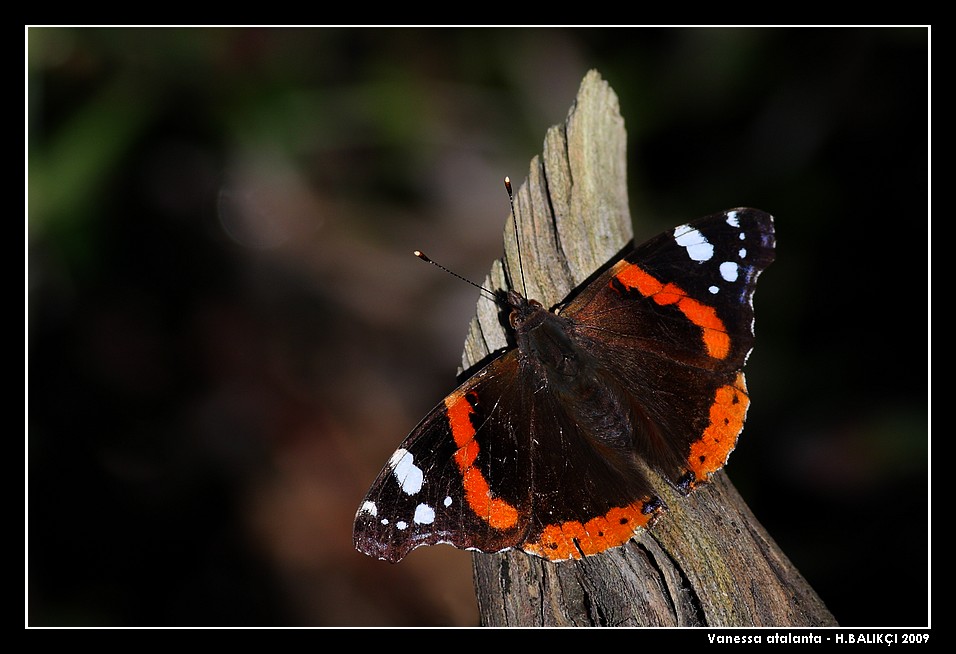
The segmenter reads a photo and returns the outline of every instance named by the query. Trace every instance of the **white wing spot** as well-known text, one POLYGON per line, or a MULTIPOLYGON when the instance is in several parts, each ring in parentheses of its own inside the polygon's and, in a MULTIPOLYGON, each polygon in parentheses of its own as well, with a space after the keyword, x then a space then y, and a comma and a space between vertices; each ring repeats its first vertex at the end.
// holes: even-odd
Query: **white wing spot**
POLYGON ((396 528, 400 530, 405 530, 408 526, 408 524, 404 521, 399 521, 395 523, 396 528))
POLYGON ((367 513, 374 517, 377 516, 377 507, 375 503, 371 501, 365 501, 361 508, 361 512, 367 513))
POLYGON ((445 507, 449 507, 452 503, 453 501, 451 497, 450 496, 446 496, 446 497, 443 502, 443 503, 445 507))
POLYGON ((389 464, 392 468, 394 476, 404 492, 409 495, 413 495, 417 493, 421 490, 424 478, 422 469, 414 465, 414 456, 405 449, 399 448, 393 455, 390 460, 389 464))
POLYGON ((734 227, 739 227, 738 211, 729 211, 727 214, 726 223, 734 227))
POLYGON ((414 522, 418 524, 431 524, 435 518, 435 513, 434 509, 426 504, 420 504, 415 508, 414 522))
POLYGON ((714 251, 713 245, 709 243, 702 233, 685 225, 674 229, 674 238, 678 244, 686 249, 688 255, 692 260, 700 262, 707 261, 712 258, 714 251))
POLYGON ((732 282, 736 281, 739 273, 738 265, 733 262, 725 262, 720 264, 719 268, 721 276, 725 281, 732 282))
POLYGON ((708 290, 712 294, 717 294, 719 291, 719 287, 711 285, 708 290))
POLYGON ((741 260, 746 259, 747 253, 747 252, 746 248, 742 248, 738 251, 738 255, 741 260))
POLYGON ((384 518, 380 521, 382 525, 387 525, 389 524, 389 520, 386 518, 384 518))
POLYGON ((739 235, 739 240, 745 240, 746 238, 746 236, 742 231, 739 235))

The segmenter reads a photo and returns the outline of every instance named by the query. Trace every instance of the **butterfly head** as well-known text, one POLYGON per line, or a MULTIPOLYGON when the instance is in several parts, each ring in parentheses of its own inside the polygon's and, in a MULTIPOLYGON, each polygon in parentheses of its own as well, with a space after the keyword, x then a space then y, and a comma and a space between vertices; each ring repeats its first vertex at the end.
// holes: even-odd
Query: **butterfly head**
POLYGON ((509 322, 512 328, 516 331, 529 330, 539 322, 543 320, 548 313, 537 300, 527 299, 513 289, 506 292, 506 303, 511 309, 509 316, 509 322))

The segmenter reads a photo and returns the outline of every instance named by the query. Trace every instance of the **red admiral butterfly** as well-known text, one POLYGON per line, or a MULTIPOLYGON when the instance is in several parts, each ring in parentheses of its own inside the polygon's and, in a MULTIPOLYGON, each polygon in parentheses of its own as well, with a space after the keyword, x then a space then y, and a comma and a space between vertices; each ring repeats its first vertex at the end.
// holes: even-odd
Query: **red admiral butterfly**
POLYGON ((353 542, 361 553, 394 563, 417 547, 442 543, 489 553, 516 548, 552 561, 577 559, 624 544, 664 509, 651 479, 663 479, 688 493, 725 465, 743 427, 749 401, 742 370, 754 342, 752 298, 758 276, 774 259, 774 218, 760 210, 741 208, 706 217, 666 232, 638 246, 552 311, 512 290, 498 292, 499 304, 509 309, 515 347, 504 351, 464 382, 427 415, 390 458, 356 513, 353 542))

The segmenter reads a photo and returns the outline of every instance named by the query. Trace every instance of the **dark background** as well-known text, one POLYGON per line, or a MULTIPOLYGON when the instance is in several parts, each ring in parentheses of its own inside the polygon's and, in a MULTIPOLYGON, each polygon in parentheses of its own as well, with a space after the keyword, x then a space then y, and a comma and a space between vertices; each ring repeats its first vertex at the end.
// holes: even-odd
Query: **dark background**
POLYGON ((692 218, 736 206, 759 206, 777 218, 778 255, 756 292, 758 342, 747 371, 753 402, 747 427, 727 470, 757 516, 844 626, 924 626, 928 624, 928 30, 922 29, 51 29, 28 30, 27 403, 27 624, 42 625, 476 625, 469 554, 445 546, 419 549, 396 567, 358 555, 350 544, 353 512, 379 468, 420 417, 452 388, 476 291, 410 256, 416 247, 472 279, 482 279, 500 250, 508 203, 500 179, 523 180, 549 126, 562 122, 586 71, 596 67, 618 94, 629 137, 631 208, 638 240, 692 218))

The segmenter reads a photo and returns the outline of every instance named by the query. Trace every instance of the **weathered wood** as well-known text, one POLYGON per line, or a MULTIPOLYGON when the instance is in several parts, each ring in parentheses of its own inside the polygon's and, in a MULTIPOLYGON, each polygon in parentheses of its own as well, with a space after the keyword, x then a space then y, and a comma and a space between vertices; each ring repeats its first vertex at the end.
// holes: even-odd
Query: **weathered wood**
MULTIPOLYGON (((555 564, 518 552, 474 555, 474 572, 482 624, 490 626, 578 625, 639 626, 813 626, 836 625, 833 616, 753 516, 722 470, 713 481, 686 498, 661 483, 668 510, 649 531, 622 547, 581 560, 555 564)), ((594 70, 586 76, 565 123, 548 130, 542 156, 532 160, 528 179, 515 196, 526 296, 551 307, 615 255, 633 238, 626 183, 626 134, 615 94, 594 70)), ((482 298, 466 344, 463 363, 466 369, 506 343, 495 304, 482 298)), ((509 217, 504 235, 505 263, 495 262, 485 286, 506 288, 506 278, 521 289, 513 225, 509 217)))

